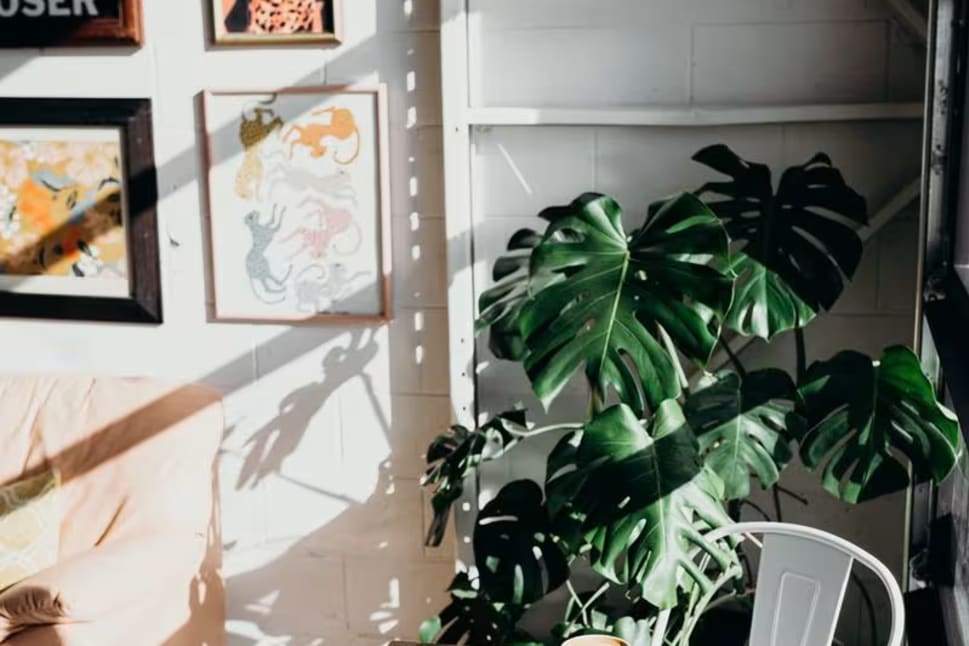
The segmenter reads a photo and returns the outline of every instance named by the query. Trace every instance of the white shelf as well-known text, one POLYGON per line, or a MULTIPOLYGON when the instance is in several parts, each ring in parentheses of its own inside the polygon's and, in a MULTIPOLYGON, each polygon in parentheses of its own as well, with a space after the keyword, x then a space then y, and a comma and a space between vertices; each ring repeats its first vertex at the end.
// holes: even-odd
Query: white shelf
POLYGON ((524 108, 471 108, 465 113, 467 124, 485 126, 526 126, 539 125, 693 127, 790 123, 901 120, 922 119, 924 110, 922 103, 880 103, 715 107, 664 107, 601 109, 581 109, 559 108, 540 109, 524 108))

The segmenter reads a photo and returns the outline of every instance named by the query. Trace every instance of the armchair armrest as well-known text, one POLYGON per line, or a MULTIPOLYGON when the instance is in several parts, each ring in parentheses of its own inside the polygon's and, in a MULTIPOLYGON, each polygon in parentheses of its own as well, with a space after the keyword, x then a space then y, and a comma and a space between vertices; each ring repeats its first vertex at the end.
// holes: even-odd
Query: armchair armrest
POLYGON ((204 535, 192 536, 165 534, 154 534, 106 543, 86 553, 75 556, 22 581, 0 593, 0 641, 21 630, 35 626, 97 622, 108 624, 148 601, 155 599, 163 593, 170 595, 172 590, 182 588, 187 600, 188 591, 185 586, 197 572, 206 548, 204 535))

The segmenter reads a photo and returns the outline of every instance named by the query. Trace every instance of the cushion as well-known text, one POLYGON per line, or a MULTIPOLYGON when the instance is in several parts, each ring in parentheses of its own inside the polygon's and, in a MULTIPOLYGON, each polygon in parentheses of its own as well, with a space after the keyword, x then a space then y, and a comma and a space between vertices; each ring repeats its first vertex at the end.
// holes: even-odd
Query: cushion
POLYGON ((58 495, 59 477, 55 471, 50 470, 28 479, 0 487, 0 591, 55 564, 58 560, 61 514, 58 495))

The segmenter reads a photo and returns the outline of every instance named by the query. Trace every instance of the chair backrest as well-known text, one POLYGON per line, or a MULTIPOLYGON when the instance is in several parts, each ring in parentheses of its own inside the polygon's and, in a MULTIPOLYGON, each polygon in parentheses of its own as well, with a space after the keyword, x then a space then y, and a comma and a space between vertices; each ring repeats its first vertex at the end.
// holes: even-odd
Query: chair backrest
POLYGON ((711 532, 705 537, 712 541, 732 536, 746 538, 762 535, 763 539, 749 646, 831 646, 853 562, 857 561, 874 572, 888 592, 892 614, 888 646, 901 646, 903 637, 904 613, 902 593, 890 570, 872 555, 844 539, 814 528, 785 523, 765 522, 736 523, 711 532))

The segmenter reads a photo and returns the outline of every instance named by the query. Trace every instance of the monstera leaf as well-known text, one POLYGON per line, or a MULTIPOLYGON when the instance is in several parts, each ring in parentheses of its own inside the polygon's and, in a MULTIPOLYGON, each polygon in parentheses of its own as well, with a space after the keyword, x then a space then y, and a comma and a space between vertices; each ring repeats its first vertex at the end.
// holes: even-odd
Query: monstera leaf
POLYGON ((728 328, 746 336, 757 336, 768 340, 779 333, 804 326, 815 318, 817 311, 805 302, 785 281, 780 274, 773 272, 765 265, 742 251, 737 251, 723 268, 730 270, 737 277, 734 302, 725 322, 728 328))
POLYGON ((696 566, 693 559, 694 550, 698 548, 710 556, 720 570, 725 570, 736 556, 728 546, 709 542, 704 537, 704 533, 732 522, 722 507, 723 484, 711 470, 704 470, 690 482, 677 488, 647 507, 609 523, 595 527, 586 536, 592 547, 589 557, 593 567, 598 573, 615 582, 630 585, 636 584, 643 598, 660 608, 671 608, 677 605, 678 590, 687 590, 698 584, 705 593, 713 584, 707 573, 696 566))
POLYGON ((903 489, 910 483, 907 470, 897 457, 899 453, 908 458, 918 479, 932 478, 939 484, 959 461, 963 448, 959 426, 954 415, 937 401, 932 385, 922 372, 917 357, 905 347, 895 346, 885 350, 877 363, 861 353, 847 351, 811 366, 800 389, 809 426, 799 448, 806 468, 813 469, 824 463, 822 479, 826 490, 846 501, 855 503, 903 489))
POLYGON ((691 360, 706 362, 719 336, 720 323, 730 304, 733 278, 705 265, 703 256, 725 259, 729 242, 717 218, 698 199, 686 193, 652 208, 644 226, 628 237, 622 227, 622 211, 614 199, 596 194, 585 194, 567 206, 549 208, 540 215, 550 222, 541 242, 533 249, 530 267, 532 276, 560 275, 568 279, 549 282, 521 305, 520 326, 527 352, 524 363, 536 393, 546 408, 581 367, 598 395, 603 396, 610 386, 638 413, 680 393, 673 346, 691 360))
POLYGON ((705 462, 724 482, 726 499, 733 500, 746 498, 750 493, 750 479, 752 474, 757 476, 764 488, 774 485, 778 480, 780 471, 792 458, 788 443, 792 438, 787 425, 795 417, 795 387, 789 375, 782 370, 770 369, 747 374, 742 378, 734 372, 721 373, 713 384, 690 396, 684 407, 687 419, 697 435, 705 462))
POLYGON ((693 553, 698 548, 708 553, 720 567, 726 567, 733 557, 730 550, 704 540, 703 533, 731 521, 722 508, 723 485, 716 474, 699 466, 694 437, 676 400, 664 401, 645 430, 628 407, 620 405, 607 410, 587 425, 578 440, 566 438, 550 457, 550 478, 546 486, 550 501, 559 513, 580 524, 593 569, 609 580, 638 587, 646 601, 660 608, 676 606, 678 590, 690 588, 694 583, 706 590, 713 582, 694 564, 693 553), (569 460, 575 461, 572 471, 566 466, 569 460))
POLYGON ((642 509, 694 478, 701 468, 696 439, 691 430, 684 424, 664 430, 665 425, 675 423, 680 409, 674 400, 668 400, 659 407, 648 428, 639 420, 631 408, 620 403, 599 414, 584 426, 583 430, 564 437, 549 456, 546 487, 549 508, 556 524, 556 532, 572 549, 577 550, 574 532, 610 521, 630 510, 642 509), (655 434, 664 429, 661 437, 655 434))
POLYGON ((823 309, 829 309, 842 293, 845 281, 853 276, 862 255, 862 243, 854 229, 867 223, 867 206, 864 198, 851 189, 826 155, 818 154, 805 164, 788 168, 781 177, 776 194, 773 190, 771 172, 766 165, 744 161, 725 145, 714 145, 699 151, 692 159, 730 177, 729 181, 709 182, 698 191, 701 197, 720 198, 707 203, 722 220, 732 241, 743 241, 742 249, 727 265, 737 276, 736 294, 727 322, 727 327, 745 335, 754 335, 769 339, 779 333, 805 324, 823 309))
POLYGON ((486 504, 479 515, 474 532, 473 543, 481 588, 492 600, 527 606, 565 583, 569 575, 569 567, 565 556, 553 539, 541 488, 531 480, 519 480, 505 485, 493 500, 486 504))
POLYGON ((508 254, 499 258, 493 268, 493 278, 497 283, 478 298, 480 315, 475 325, 476 333, 489 329, 489 348, 497 358, 517 361, 524 358, 526 351, 519 327, 519 317, 522 305, 531 297, 533 289, 540 289, 546 282, 560 280, 563 276, 556 274, 532 277, 529 273, 530 253, 541 240, 541 236, 530 229, 522 229, 514 234, 508 244, 508 254))
POLYGON ((435 487, 431 500, 434 516, 425 540, 428 546, 439 546, 444 537, 452 505, 463 495, 465 478, 483 462, 501 457, 527 430, 524 410, 502 413, 474 431, 459 425, 452 426, 448 433, 438 436, 429 446, 426 457, 429 467, 422 481, 423 486, 435 487))
POLYGON ((459 573, 450 586, 451 602, 438 616, 423 622, 418 633, 422 643, 456 644, 461 643, 501 646, 543 646, 539 642, 516 630, 515 626, 524 612, 524 608, 510 604, 495 603, 475 588, 466 573, 459 573))

